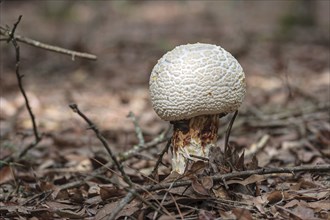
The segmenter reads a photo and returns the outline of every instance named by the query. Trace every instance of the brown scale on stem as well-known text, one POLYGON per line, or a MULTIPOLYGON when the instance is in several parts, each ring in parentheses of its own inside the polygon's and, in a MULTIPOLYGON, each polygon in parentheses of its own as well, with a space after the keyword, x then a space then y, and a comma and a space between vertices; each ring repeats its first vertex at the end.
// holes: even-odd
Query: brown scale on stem
POLYGON ((217 139, 217 134, 219 126, 219 115, 205 115, 201 116, 197 116, 188 120, 184 120, 172 122, 174 125, 174 130, 172 139, 173 155, 173 160, 179 167, 172 169, 178 173, 182 173, 185 167, 180 164, 186 164, 187 158, 194 159, 190 157, 192 155, 202 157, 208 157, 210 147, 215 146, 217 139))

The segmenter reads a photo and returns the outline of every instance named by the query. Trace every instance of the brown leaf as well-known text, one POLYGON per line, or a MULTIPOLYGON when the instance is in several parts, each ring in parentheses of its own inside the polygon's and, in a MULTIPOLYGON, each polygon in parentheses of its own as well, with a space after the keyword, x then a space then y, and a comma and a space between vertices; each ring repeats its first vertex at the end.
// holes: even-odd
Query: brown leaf
POLYGON ((293 209, 293 213, 301 218, 301 219, 306 220, 314 219, 315 218, 314 213, 315 212, 311 209, 303 206, 298 205, 300 206, 298 206, 293 209))
POLYGON ((167 183, 172 182, 176 180, 180 177, 182 176, 176 172, 172 172, 162 181, 165 183, 167 183))
POLYGON ((236 209, 232 209, 234 210, 232 211, 234 215, 235 215, 237 220, 252 220, 253 218, 251 212, 249 210, 241 208, 234 208, 236 209))
POLYGON ((68 190, 62 190, 59 188, 57 188, 57 190, 56 188, 52 194, 52 198, 55 199, 64 200, 69 199, 70 196, 68 190))
POLYGON ((212 177, 208 176, 204 176, 203 178, 202 176, 201 182, 204 188, 210 190, 213 186, 213 181, 212 177))
POLYGON ((86 216, 85 211, 85 209, 82 209, 82 210, 78 212, 69 210, 58 209, 54 212, 57 214, 61 217, 65 218, 74 219, 82 219, 86 216))
POLYGON ((286 208, 291 208, 295 206, 299 205, 300 202, 297 200, 295 199, 288 202, 288 203, 283 206, 286 208))
POLYGON ((0 185, 9 181, 13 179, 14 179, 13 174, 11 170, 11 167, 9 166, 4 166, 0 171, 0 185))
POLYGON ((97 185, 91 185, 88 190, 88 197, 91 197, 100 195, 100 187, 97 185))
POLYGON ((327 188, 321 189, 315 188, 317 189, 303 190, 297 191, 298 194, 293 195, 294 198, 310 201, 311 200, 319 200, 324 199, 330 196, 330 193, 328 189, 327 188))
POLYGON ((2 213, 2 211, 8 212, 10 213, 14 213, 16 212, 20 214, 30 214, 31 208, 32 207, 26 207, 18 205, 11 205, 7 206, 1 206, 0 209, 0 213, 2 213))
POLYGON ((85 195, 84 191, 79 188, 72 188, 74 189, 69 189, 68 191, 70 196, 70 200, 78 203, 82 203, 84 200, 84 193, 85 195))
POLYGON ((279 191, 274 191, 270 193, 267 197, 267 199, 270 204, 274 204, 281 201, 282 200, 284 200, 288 198, 289 197, 287 192, 279 191))
POLYGON ((111 198, 118 197, 124 195, 125 195, 125 191, 123 189, 119 189, 115 187, 111 186, 113 187, 105 186, 100 186, 100 195, 103 201, 108 199, 111 198))
POLYGON ((307 203, 309 207, 315 209, 317 211, 323 210, 328 211, 330 211, 330 200, 323 200, 325 201, 321 201, 311 202, 307 203))
POLYGON ((293 184, 290 188, 290 189, 296 191, 300 190, 302 182, 297 182, 299 183, 293 184))
POLYGON ((228 186, 230 184, 232 184, 237 183, 245 186, 249 184, 250 184, 262 181, 266 179, 266 176, 262 175, 259 175, 255 174, 250 176, 244 180, 231 180, 227 181, 228 186))
POLYGON ((219 213, 220 211, 221 219, 236 219, 236 216, 231 212, 233 211, 227 211, 227 212, 220 210, 219 213))
MULTIPOLYGON (((262 196, 257 196, 259 197, 253 197, 249 200, 245 200, 250 204, 256 207, 260 213, 264 214, 266 212, 265 207, 265 206, 267 203, 268 202, 264 200, 262 196)), ((247 195, 243 195, 246 197, 247 197, 247 195)))
POLYGON ((299 182, 300 184, 300 188, 298 189, 307 189, 320 187, 318 185, 312 182, 304 180, 305 179, 301 179, 299 182))
POLYGON ((103 201, 99 195, 97 196, 96 196, 89 198, 84 201, 85 204, 94 205, 98 204, 103 202, 103 201))
POLYGON ((256 156, 256 154, 254 154, 252 158, 251 162, 247 163, 246 167, 247 167, 248 170, 253 170, 258 169, 258 160, 256 156))
POLYGON ((216 198, 223 199, 230 199, 230 195, 229 197, 227 190, 224 189, 226 188, 220 187, 216 189, 213 188, 212 190, 216 198))
MULTIPOLYGON (((108 219, 105 217, 109 216, 118 205, 120 201, 116 202, 114 202, 106 205, 101 209, 98 211, 94 219, 97 220, 101 220, 108 219)), ((132 201, 132 202, 128 204, 120 211, 116 217, 117 218, 124 216, 130 216, 132 215, 137 211, 141 209, 138 206, 139 203, 135 202, 137 201, 132 201)))
POLYGON ((56 189, 56 187, 53 183, 46 181, 40 180, 40 184, 38 185, 40 185, 40 189, 43 191, 54 190, 56 189))
POLYGON ((196 193, 197 192, 198 194, 205 195, 209 195, 209 193, 205 187, 204 189, 204 186, 199 182, 197 178, 193 178, 192 183, 192 187, 196 193))
POLYGON ((242 154, 241 154, 236 162, 235 166, 237 170, 244 170, 244 150, 242 154))
POLYGON ((71 202, 67 200, 67 201, 58 202, 52 201, 47 201, 46 204, 51 210, 55 211, 59 209, 60 210, 65 210, 63 209, 70 210, 76 210, 80 208, 80 206, 74 205, 69 204, 71 203, 71 202))
POLYGON ((191 167, 189 171, 189 173, 197 174, 201 174, 206 166, 206 163, 200 160, 195 162, 194 162, 191 167))

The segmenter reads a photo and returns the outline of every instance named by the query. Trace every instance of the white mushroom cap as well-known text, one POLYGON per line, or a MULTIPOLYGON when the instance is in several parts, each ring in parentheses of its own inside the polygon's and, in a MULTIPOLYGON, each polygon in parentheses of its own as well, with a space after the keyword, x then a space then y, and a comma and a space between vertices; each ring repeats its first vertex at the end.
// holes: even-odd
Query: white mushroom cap
POLYGON ((242 68, 236 59, 228 52, 219 46, 201 43, 180 45, 164 55, 155 66, 152 71, 149 82, 152 104, 155 111, 163 120, 172 121, 187 119, 200 115, 223 114, 237 110, 244 98, 245 94, 245 76, 242 68))

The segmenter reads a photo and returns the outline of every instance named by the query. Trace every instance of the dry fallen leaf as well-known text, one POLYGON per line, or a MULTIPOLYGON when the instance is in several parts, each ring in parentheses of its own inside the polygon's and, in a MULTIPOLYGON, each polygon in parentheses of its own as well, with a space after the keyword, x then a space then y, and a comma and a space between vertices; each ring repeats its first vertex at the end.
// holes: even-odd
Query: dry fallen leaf
POLYGON ((252 220, 253 218, 251 212, 249 210, 241 208, 234 208, 232 211, 234 215, 235 215, 237 220, 252 220))
MULTIPOLYGON (((328 35, 323 29, 328 25, 328 1, 309 1, 308 5, 313 6, 312 17, 317 18, 312 27, 298 24, 289 25, 289 36, 284 36, 278 22, 281 18, 300 17, 300 11, 289 7, 287 2, 278 5, 275 13, 269 13, 275 9, 264 4, 244 8, 246 21, 242 27, 235 25, 237 21, 232 12, 243 7, 232 7, 231 3, 213 1, 202 5, 190 0, 184 6, 176 1, 150 3, 140 0, 138 4, 128 1, 120 5, 107 1, 93 7, 83 4, 62 3, 42 5, 36 4, 5 5, 8 27, 12 27, 17 17, 17 11, 36 12, 24 17, 17 29, 22 36, 29 36, 36 27, 49 37, 64 33, 66 38, 60 38, 58 43, 77 50, 102 54, 102 59, 110 62, 100 62, 96 65, 77 58, 75 62, 67 62, 68 58, 21 46, 21 72, 23 81, 40 133, 45 134, 42 141, 19 160, 13 159, 12 175, 4 164, 0 173, 0 219, 93 219, 106 209, 105 219, 118 207, 118 203, 128 193, 120 189, 127 186, 116 166, 102 167, 111 160, 94 133, 85 129, 89 126, 67 107, 67 103, 76 102, 105 137, 116 156, 135 147, 140 142, 133 124, 126 116, 130 110, 136 114, 147 148, 124 161, 120 161, 142 198, 156 205, 162 201, 163 211, 169 211, 171 215, 159 213, 159 219, 252 219, 317 219, 329 219, 329 173, 314 171, 226 179, 226 182, 212 180, 211 176, 239 170, 250 170, 266 167, 280 168, 301 165, 329 164, 330 153, 329 90, 330 85, 328 35), (151 141, 168 128, 168 122, 161 121, 152 108, 147 85, 150 71, 161 55, 181 42, 207 34, 207 41, 215 42, 219 41, 219 30, 212 26, 222 21, 230 22, 221 32, 221 42, 233 55, 238 57, 245 72, 249 91, 233 126, 229 139, 230 150, 223 154, 225 134, 231 115, 220 118, 219 140, 216 148, 210 149, 209 162, 189 162, 191 167, 184 176, 171 175, 171 154, 165 155, 159 168, 157 181, 147 180, 165 143, 148 145, 151 141), (73 14, 79 19, 79 25, 71 26, 65 19, 53 20, 64 13, 73 14), (193 175, 199 177, 190 184, 169 189, 169 184, 188 180, 193 175), (166 187, 158 190, 140 191, 142 187, 166 183, 166 187), (52 19, 46 19, 41 7, 50 13, 52 19), (276 32, 282 40, 267 35, 276 32), (86 33, 83 39, 77 39, 77 33, 86 33), (248 164, 244 164, 254 153, 256 157, 248 164), (250 189, 251 194, 245 195, 246 191, 236 189, 250 189), (261 23, 255 19, 265 15, 261 23), (96 31, 85 32, 92 26, 96 31), (245 149, 245 158, 239 154, 245 149), (262 32, 266 25, 269 32, 262 32), (50 197, 48 191, 55 191, 50 197), (104 33, 112 33, 105 38, 104 33), (130 14, 126 16, 128 6, 130 14)), ((15 49, 4 44, 0 51, 9 56, 4 56, 1 74, 0 121, 0 157, 14 156, 34 141, 33 128, 15 77, 15 49)), ((117 218, 154 219, 154 210, 137 198, 138 205, 128 204, 117 218)), ((295 6, 304 7, 304 1, 298 1, 295 6)), ((171 130, 165 137, 170 138, 171 130)))
POLYGON ((214 182, 213 184, 213 180, 212 177, 208 176, 205 176, 201 178, 201 183, 205 189, 210 190, 213 186, 214 182))
POLYGON ((230 199, 230 195, 229 197, 227 190, 223 187, 217 187, 219 188, 214 189, 216 188, 212 188, 212 192, 213 192, 216 198, 223 199, 230 199))
POLYGON ((101 184, 100 189, 100 195, 103 201, 104 201, 110 198, 113 198, 122 196, 126 194, 126 191, 122 189, 119 189, 113 186, 102 186, 101 184))
MULTIPOLYGON (((103 208, 98 211, 94 219, 96 220, 100 220, 107 219, 108 216, 112 213, 114 209, 118 206, 119 202, 111 202, 113 203, 106 204, 103 208)), ((133 215, 136 211, 140 210, 139 203, 133 200, 133 201, 125 206, 119 213, 116 217, 117 218, 119 218, 123 216, 129 216, 133 215)))
POLYGON ((77 211, 66 210, 62 209, 58 209, 54 211, 56 212, 55 213, 59 215, 61 217, 71 219, 84 219, 82 218, 86 217, 85 211, 86 210, 82 209, 81 210, 77 212, 77 211))
POLYGON ((298 205, 299 206, 297 206, 291 211, 294 212, 296 216, 298 216, 303 220, 308 220, 313 219, 315 218, 314 213, 314 211, 310 208, 298 205))
POLYGON ((270 204, 274 204, 279 202, 288 198, 288 194, 287 192, 279 191, 275 190, 277 191, 274 191, 269 194, 268 193, 267 199, 270 204))
POLYGON ((209 195, 209 193, 207 189, 200 183, 196 177, 192 179, 192 187, 196 193, 197 192, 199 194, 203 195, 207 195, 205 196, 209 195))
POLYGON ((194 162, 188 171, 188 174, 201 174, 206 166, 207 164, 204 162, 200 160, 195 162, 194 162))
POLYGON ((330 200, 322 200, 324 201, 308 202, 307 204, 309 207, 315 209, 317 211, 325 210, 326 211, 330 211, 330 200))
POLYGON ((13 169, 9 166, 4 166, 4 167, 0 169, 0 185, 9 181, 13 179, 14 179, 13 174, 11 169, 13 169))
POLYGON ((237 183, 242 185, 245 186, 249 184, 250 184, 262 181, 266 179, 267 178, 266 175, 260 175, 254 174, 252 175, 247 178, 243 180, 231 180, 227 181, 228 186, 230 184, 232 184, 237 183))

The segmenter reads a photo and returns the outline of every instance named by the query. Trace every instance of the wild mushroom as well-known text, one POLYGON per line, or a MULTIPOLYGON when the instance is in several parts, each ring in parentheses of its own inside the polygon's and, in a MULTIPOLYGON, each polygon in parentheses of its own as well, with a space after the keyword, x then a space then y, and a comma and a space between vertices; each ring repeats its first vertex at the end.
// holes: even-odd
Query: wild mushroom
POLYGON ((242 68, 236 59, 228 52, 219 46, 209 44, 198 43, 179 46, 165 54, 154 67, 151 74, 149 83, 151 99, 153 108, 160 118, 171 122, 174 126, 172 141, 172 172, 175 171, 180 174, 184 173, 188 159, 196 160, 199 157, 208 157, 209 149, 216 144, 219 124, 219 117, 238 109, 244 99, 245 93, 245 76, 242 68))

